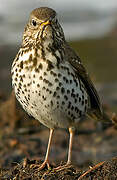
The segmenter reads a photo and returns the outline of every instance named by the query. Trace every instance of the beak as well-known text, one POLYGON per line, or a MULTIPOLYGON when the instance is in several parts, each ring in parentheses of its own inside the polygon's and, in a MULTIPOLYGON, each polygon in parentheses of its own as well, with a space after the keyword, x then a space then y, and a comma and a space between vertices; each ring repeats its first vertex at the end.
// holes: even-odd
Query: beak
POLYGON ((45 26, 51 24, 51 23, 48 19, 48 21, 42 23, 41 26, 45 26))

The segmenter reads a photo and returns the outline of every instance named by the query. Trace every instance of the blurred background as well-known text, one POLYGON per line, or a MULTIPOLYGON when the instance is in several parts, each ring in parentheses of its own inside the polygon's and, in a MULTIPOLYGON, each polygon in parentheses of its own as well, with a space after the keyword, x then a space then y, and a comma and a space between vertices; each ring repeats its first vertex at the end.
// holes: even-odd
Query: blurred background
POLYGON ((21 43, 23 30, 25 25, 28 20, 29 15, 32 9, 42 6, 47 6, 52 8, 57 11, 59 20, 64 30, 67 41, 69 41, 73 48, 77 51, 80 56, 92 79, 95 83, 103 102, 109 104, 115 111, 117 103, 117 53, 116 49, 117 39, 117 0, 99 0, 64 0, 34 0, 27 0, 23 1, 23 0, 18 1, 14 0, 1 0, 0 11, 0 68, 0 89, 6 92, 11 92, 11 77, 10 72, 11 64, 18 50, 21 43))

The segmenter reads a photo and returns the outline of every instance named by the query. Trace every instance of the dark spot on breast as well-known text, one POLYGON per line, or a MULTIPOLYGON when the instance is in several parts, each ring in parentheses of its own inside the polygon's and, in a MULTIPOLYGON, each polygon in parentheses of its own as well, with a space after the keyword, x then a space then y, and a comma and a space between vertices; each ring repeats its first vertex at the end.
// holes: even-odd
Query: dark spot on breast
POLYGON ((46 89, 43 85, 42 89, 45 90, 46 89))
POLYGON ((80 112, 79 111, 79 110, 76 106, 75 109, 76 113, 80 112))
POLYGON ((60 99, 60 96, 58 94, 57 98, 60 99))
POLYGON ((23 82, 23 78, 24 77, 20 76, 20 81, 23 82))
POLYGON ((63 75, 63 80, 66 81, 66 77, 64 76, 63 75))
POLYGON ((55 82, 56 82, 60 81, 56 78, 55 77, 55 82))
POLYGON ((30 54, 29 59, 29 61, 32 61, 32 54, 30 54))
POLYGON ((85 104, 87 104, 88 100, 86 98, 85 100, 85 104))
POLYGON ((56 89, 57 90, 61 89, 57 86, 56 89))
POLYGON ((72 87, 72 92, 73 94, 74 90, 72 87))
POLYGON ((68 88, 67 90, 67 94, 70 94, 70 90, 68 88))
POLYGON ((68 115, 70 115, 70 111, 68 111, 68 115))
POLYGON ((82 99, 82 105, 84 105, 84 101, 82 99))
POLYGON ((41 62, 39 65, 39 69, 41 69, 42 71, 43 67, 42 63, 41 62))
POLYGON ((23 69, 23 61, 21 61, 20 64, 20 68, 23 69))
POLYGON ((19 89, 22 85, 19 81, 19 89))
POLYGON ((66 102, 62 101, 62 105, 65 105, 65 103, 66 102))
POLYGON ((62 87, 61 89, 61 93, 65 93, 65 89, 62 87))
POLYGON ((28 100, 26 96, 25 95, 24 97, 26 100, 27 102, 28 100))
POLYGON ((54 67, 51 61, 48 60, 46 61, 48 65, 47 70, 48 71, 49 71, 54 68, 54 67))
POLYGON ((50 104, 51 102, 51 106, 53 106, 53 101, 51 99, 50 104))
POLYGON ((50 74, 54 76, 54 77, 57 76, 55 72, 54 71, 50 71, 50 74))
POLYGON ((74 97, 75 99, 75 94, 73 93, 71 93, 71 97, 74 97))
POLYGON ((53 97, 55 97, 57 93, 56 94, 56 90, 53 95, 53 97))
POLYGON ((57 103, 58 104, 59 104, 58 100, 57 103))
POLYGON ((52 92, 53 91, 49 90, 49 94, 52 94, 52 92))
POLYGON ((46 91, 49 92, 49 89, 47 87, 46 91))
POLYGON ((78 86, 78 85, 77 81, 75 81, 76 85, 77 88, 78 86))
POLYGON ((40 87, 39 83, 38 85, 37 83, 37 87, 40 87))
POLYGON ((68 98, 65 94, 64 96, 64 97, 67 102, 68 98))
POLYGON ((50 82, 47 84, 50 86, 54 85, 50 82))
POLYGON ((28 86, 32 85, 31 84, 31 82, 26 85, 28 86))
POLYGON ((59 84, 60 88, 62 85, 62 83, 60 81, 59 84))
POLYGON ((48 80, 44 78, 43 81, 44 83, 48 83, 48 80))
POLYGON ((41 75, 39 78, 41 81, 43 79, 41 75))
POLYGON ((13 79, 16 81, 17 81, 17 78, 13 79))
POLYGON ((79 102, 81 102, 81 97, 79 97, 79 102))
POLYGON ((58 77, 59 77, 63 76, 59 73, 58 72, 58 77))
POLYGON ((25 87, 24 91, 27 92, 27 89, 25 87))
POLYGON ((71 106, 71 110, 74 110, 74 106, 71 106))
POLYGON ((44 72, 44 76, 48 75, 46 74, 48 73, 44 72))
POLYGON ((43 95, 42 97, 45 102, 46 98, 46 97, 43 95))
POLYGON ((37 58, 34 58, 33 61, 33 66, 35 67, 37 64, 37 58))
POLYGON ((39 72, 39 69, 37 68, 35 68, 35 72, 39 72))
POLYGON ((71 106, 71 102, 69 102, 68 105, 68 110, 71 106))
POLYGON ((82 111, 79 111, 79 115, 81 116, 82 115, 82 111))

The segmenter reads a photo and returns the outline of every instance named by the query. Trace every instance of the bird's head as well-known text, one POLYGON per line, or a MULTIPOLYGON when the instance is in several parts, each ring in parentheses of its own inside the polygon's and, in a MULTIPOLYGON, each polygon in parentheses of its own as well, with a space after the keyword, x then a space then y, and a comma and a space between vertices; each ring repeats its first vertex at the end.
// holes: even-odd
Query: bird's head
POLYGON ((57 15, 56 13, 53 9, 45 7, 41 7, 36 9, 35 9, 31 12, 30 17, 28 23, 25 28, 23 38, 23 46, 25 46, 35 44, 39 44, 44 41, 45 41, 49 43, 53 43, 54 42, 56 46, 56 42, 58 44, 62 43, 65 40, 63 31, 57 19, 57 15))

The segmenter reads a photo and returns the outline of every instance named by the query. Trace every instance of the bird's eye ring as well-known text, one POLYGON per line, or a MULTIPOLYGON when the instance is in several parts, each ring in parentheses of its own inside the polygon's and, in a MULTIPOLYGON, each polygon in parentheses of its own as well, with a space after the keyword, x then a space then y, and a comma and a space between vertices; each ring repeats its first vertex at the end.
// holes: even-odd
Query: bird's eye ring
POLYGON ((32 23, 32 25, 35 26, 37 25, 37 23, 33 18, 32 23))

